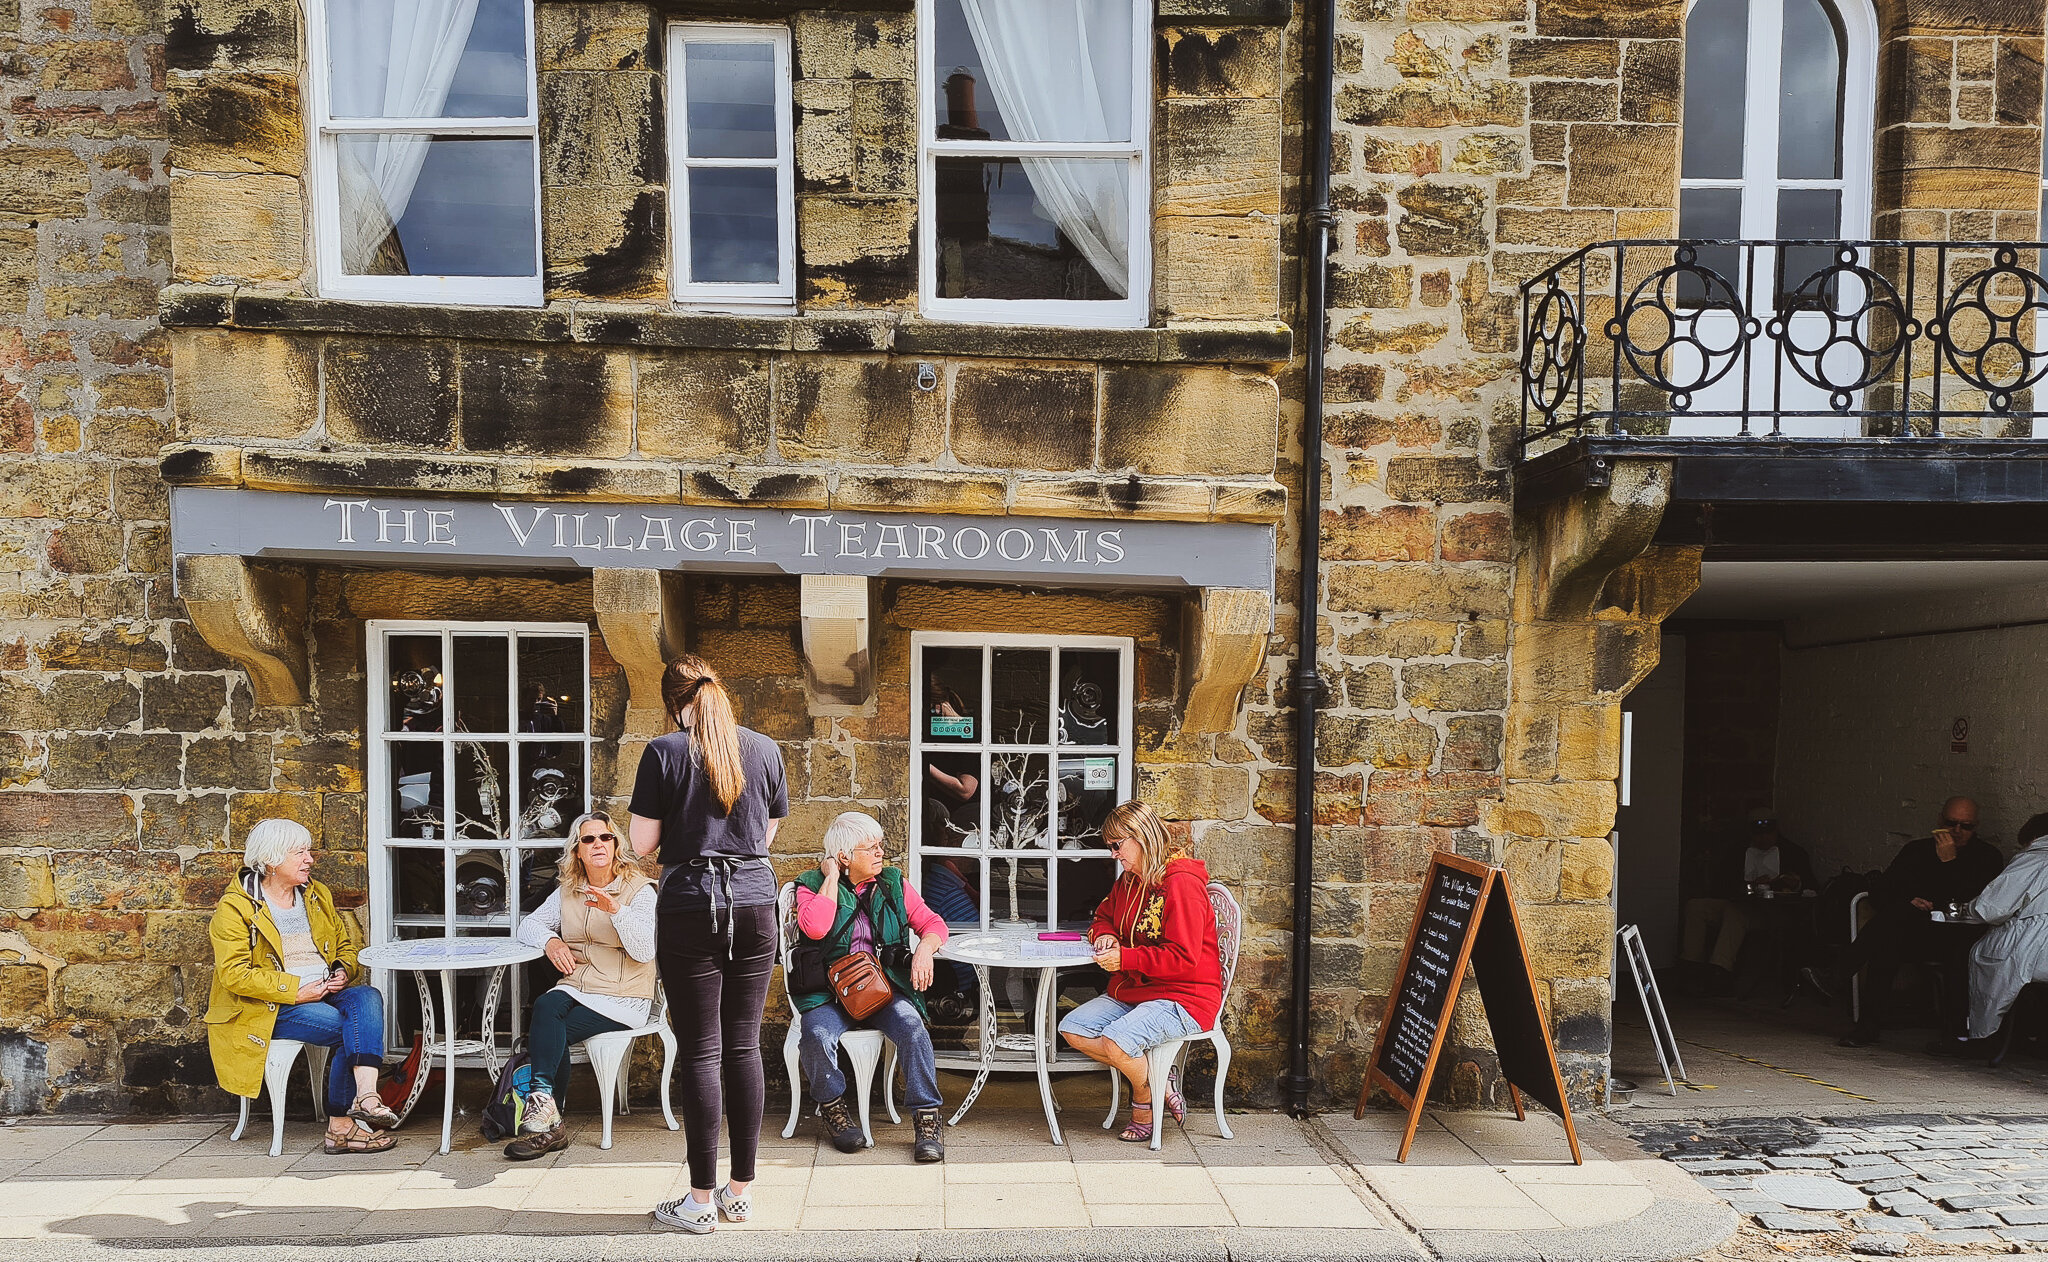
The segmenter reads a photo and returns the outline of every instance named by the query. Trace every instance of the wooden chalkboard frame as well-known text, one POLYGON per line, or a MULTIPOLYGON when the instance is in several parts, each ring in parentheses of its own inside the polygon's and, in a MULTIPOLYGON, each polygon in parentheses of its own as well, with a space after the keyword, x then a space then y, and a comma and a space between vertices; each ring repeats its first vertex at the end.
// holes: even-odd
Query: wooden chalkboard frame
POLYGON ((1485 1009, 1518 1120, 1527 1119, 1521 1095, 1524 1089, 1559 1114, 1575 1165, 1583 1160, 1527 947, 1503 869, 1453 854, 1436 854, 1426 873, 1353 1115, 1362 1118, 1372 1087, 1377 1084, 1409 1113, 1396 1160, 1405 1163, 1424 1108, 1433 1074, 1474 948, 1485 938, 1486 976, 1474 980, 1479 984, 1491 984, 1498 1001, 1485 1009), (1458 950, 1417 1089, 1412 1095, 1380 1068, 1380 1052, 1389 1035, 1440 867, 1480 879, 1480 889, 1458 950), (1540 1045, 1542 1058, 1510 1051, 1540 1045))

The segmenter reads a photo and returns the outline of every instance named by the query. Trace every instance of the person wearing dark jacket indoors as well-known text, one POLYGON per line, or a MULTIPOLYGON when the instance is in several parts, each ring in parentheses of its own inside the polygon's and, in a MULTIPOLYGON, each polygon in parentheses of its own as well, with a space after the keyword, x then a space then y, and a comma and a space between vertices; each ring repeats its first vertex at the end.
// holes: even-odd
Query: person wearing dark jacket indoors
POLYGON ((1752 924, 1746 897, 1752 889, 1767 888, 1776 894, 1795 895, 1801 890, 1816 888, 1810 861, 1804 849, 1780 835, 1775 815, 1768 807, 1757 807, 1747 817, 1747 838, 1718 854, 1710 895, 1685 901, 1680 958, 1692 988, 1725 994, 1731 987, 1737 961, 1752 924))
POLYGON ((1841 1044, 1861 1047, 1879 1041, 1882 1015, 1900 966, 1928 960, 1940 964, 1947 983, 1942 989, 1943 1010, 1939 1015, 1941 1036, 1953 1035, 1962 1025, 1968 952, 1985 927, 1932 920, 1932 911, 1971 902, 2001 871, 2005 861, 1995 845, 1976 839, 1979 815, 1976 802, 1957 796, 1944 802, 1939 827, 1929 836, 1905 844, 1874 891, 1875 915, 1861 930, 1850 953, 1850 969, 1866 968, 1860 1018, 1841 1044))
MULTIPOLYGON (((1154 810, 1135 800, 1115 806, 1103 823, 1103 837, 1121 864, 1121 873, 1096 912, 1089 934, 1097 964, 1111 974, 1107 993, 1076 1008, 1059 1024, 1060 1033, 1072 1047, 1124 1075, 1132 1089, 1132 1119, 1118 1137, 1127 1142, 1150 1142, 1154 1123, 1145 1051, 1159 1044, 1213 1028, 1220 1010, 1223 982, 1216 918, 1207 896, 1208 872, 1200 860, 1171 856, 1165 827, 1154 810)), ((1176 1083, 1169 1084, 1165 1107, 1180 1121, 1186 1106, 1176 1083)))

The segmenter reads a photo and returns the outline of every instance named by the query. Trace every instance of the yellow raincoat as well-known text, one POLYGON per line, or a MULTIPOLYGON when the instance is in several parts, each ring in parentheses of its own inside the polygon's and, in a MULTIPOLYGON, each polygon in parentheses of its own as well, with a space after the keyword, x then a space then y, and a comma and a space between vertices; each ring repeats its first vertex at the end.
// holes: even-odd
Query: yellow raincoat
MULTIPOLYGON (((211 1057, 222 1088, 234 1094, 253 1098, 260 1093, 269 1044, 280 1007, 293 1003, 303 983, 282 967, 282 939, 267 905, 249 893, 246 887, 225 892, 209 924, 215 962, 208 1007, 203 1019, 208 1028, 211 1057)), ((316 880, 301 889, 315 946, 327 961, 345 965, 351 985, 363 981, 353 917, 338 910, 328 889, 316 880)))

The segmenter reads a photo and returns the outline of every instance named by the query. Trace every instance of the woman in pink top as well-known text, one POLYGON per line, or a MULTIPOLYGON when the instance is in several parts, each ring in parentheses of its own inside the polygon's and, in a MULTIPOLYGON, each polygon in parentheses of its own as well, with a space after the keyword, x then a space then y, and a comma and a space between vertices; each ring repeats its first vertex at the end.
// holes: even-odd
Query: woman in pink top
POLYGON ((888 1004, 863 1021, 855 1021, 835 1000, 829 988, 797 992, 794 979, 785 978, 801 1020, 800 1064, 808 1086, 819 1102, 835 1148, 850 1153, 865 1145, 862 1129, 847 1098, 847 1084, 839 1062, 839 1042, 848 1029, 873 1028, 894 1044, 906 1074, 906 1097, 914 1115, 914 1155, 920 1163, 944 1160, 935 1061, 921 993, 932 984, 934 954, 948 940, 946 922, 928 907, 900 870, 886 864, 882 826, 866 813, 848 812, 835 818, 823 837, 824 863, 797 878, 796 915, 799 932, 816 943, 826 964, 855 950, 873 953, 896 992, 888 1004))

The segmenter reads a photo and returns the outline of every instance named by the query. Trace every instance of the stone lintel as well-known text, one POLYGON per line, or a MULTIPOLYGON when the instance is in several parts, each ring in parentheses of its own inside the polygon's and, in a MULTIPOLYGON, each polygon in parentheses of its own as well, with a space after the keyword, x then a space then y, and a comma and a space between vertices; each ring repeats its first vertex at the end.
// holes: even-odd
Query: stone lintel
POLYGON ((860 575, 805 574, 801 576, 800 610, 805 684, 809 714, 816 716, 873 714, 876 702, 874 638, 880 601, 877 581, 860 575))
POLYGON ((607 650, 627 676, 629 695, 625 735, 646 740, 667 731, 670 725, 661 696, 661 678, 667 662, 684 651, 684 573, 673 570, 601 567, 593 569, 592 607, 607 650))
POLYGON ((1265 663, 1273 617, 1273 597, 1266 589, 1209 587, 1201 589, 1183 608, 1182 657, 1185 682, 1181 708, 1181 730, 1186 733, 1222 733, 1235 727, 1243 690, 1265 663))
POLYGON ((304 572, 254 566, 243 557, 224 555, 192 555, 178 558, 175 573, 177 588, 194 628, 211 647, 234 661, 247 672, 256 704, 269 706, 296 706, 306 703, 309 676, 305 636, 308 595, 304 572))

